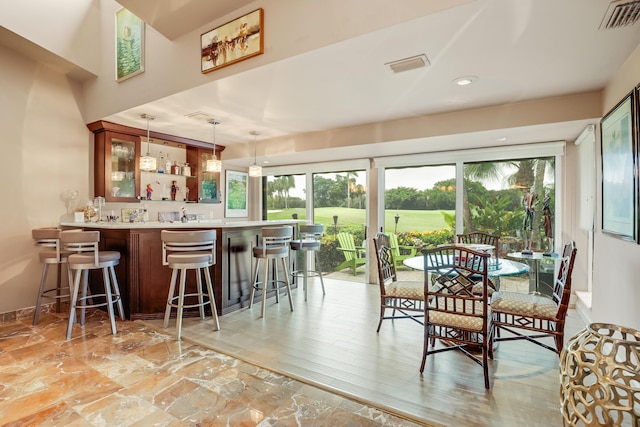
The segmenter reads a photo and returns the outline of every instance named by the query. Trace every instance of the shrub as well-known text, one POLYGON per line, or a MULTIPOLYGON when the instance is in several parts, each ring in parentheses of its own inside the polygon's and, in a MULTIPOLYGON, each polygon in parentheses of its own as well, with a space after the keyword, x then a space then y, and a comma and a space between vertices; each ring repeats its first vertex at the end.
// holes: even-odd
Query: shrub
POLYGON ((434 231, 414 232, 398 233, 399 245, 408 245, 417 247, 418 249, 434 247, 441 244, 454 243, 455 233, 450 229, 443 229, 434 231))
MULTIPOLYGON (((454 232, 450 229, 442 229, 444 230, 417 232, 398 233, 398 240, 400 245, 416 246, 419 249, 434 247, 438 245, 454 242, 454 232)), ((319 253, 321 268, 323 272, 331 272, 345 260, 344 255, 338 249, 339 245, 335 234, 330 231, 323 236, 319 253)), ((357 226, 346 226, 337 230, 352 233, 358 247, 364 239, 364 228, 357 226)), ((368 236, 368 243, 373 251, 372 236, 368 236)))

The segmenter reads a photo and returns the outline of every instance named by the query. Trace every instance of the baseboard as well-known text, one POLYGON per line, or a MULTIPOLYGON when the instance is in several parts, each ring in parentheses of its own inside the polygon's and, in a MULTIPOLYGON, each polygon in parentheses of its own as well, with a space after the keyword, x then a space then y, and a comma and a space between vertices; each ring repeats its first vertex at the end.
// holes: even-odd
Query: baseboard
POLYGON ((592 323, 591 308, 592 296, 592 292, 580 291, 575 292, 577 298, 576 303, 576 310, 586 325, 592 323))

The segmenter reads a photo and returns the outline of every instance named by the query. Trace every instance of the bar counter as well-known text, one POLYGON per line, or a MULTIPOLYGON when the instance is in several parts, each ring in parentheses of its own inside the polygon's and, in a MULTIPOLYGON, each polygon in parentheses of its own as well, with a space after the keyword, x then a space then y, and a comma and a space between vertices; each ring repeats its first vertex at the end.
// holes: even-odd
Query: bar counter
MULTIPOLYGON (((252 248, 261 240, 261 231, 263 227, 287 225, 295 226, 300 220, 276 221, 241 221, 227 222, 206 220, 199 222, 138 222, 134 223, 114 222, 83 223, 65 222, 60 224, 63 229, 82 228, 86 230, 99 230, 101 235, 100 249, 119 251, 121 255, 120 264, 115 268, 127 318, 133 320, 163 318, 171 275, 171 269, 162 265, 162 244, 160 236, 162 230, 184 230, 215 229, 217 233, 216 264, 210 268, 219 316, 247 306, 251 288, 253 259, 252 248)), ((191 273, 187 283, 188 287, 195 287, 195 275, 191 273)), ((256 300, 261 299, 260 292, 256 292, 256 300)))

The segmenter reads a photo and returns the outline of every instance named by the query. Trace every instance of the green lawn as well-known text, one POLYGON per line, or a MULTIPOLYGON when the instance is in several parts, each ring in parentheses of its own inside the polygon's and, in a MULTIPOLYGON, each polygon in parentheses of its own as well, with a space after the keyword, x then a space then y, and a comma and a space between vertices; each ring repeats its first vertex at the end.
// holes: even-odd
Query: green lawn
MULTIPOLYGON (((390 232, 427 231, 440 230, 448 227, 440 210, 435 211, 425 210, 389 210, 385 212, 385 231, 390 232), (400 215, 396 231, 395 227, 394 215, 400 215)), ((333 226, 333 216, 338 214, 338 225, 357 224, 364 226, 365 220, 365 209, 336 208, 321 208, 315 209, 315 222, 324 224, 326 230, 333 226)), ((306 212, 304 208, 296 208, 269 212, 269 219, 274 220, 291 219, 293 213, 298 213, 298 219, 305 219, 306 212)), ((451 214, 455 211, 444 211, 451 214)))

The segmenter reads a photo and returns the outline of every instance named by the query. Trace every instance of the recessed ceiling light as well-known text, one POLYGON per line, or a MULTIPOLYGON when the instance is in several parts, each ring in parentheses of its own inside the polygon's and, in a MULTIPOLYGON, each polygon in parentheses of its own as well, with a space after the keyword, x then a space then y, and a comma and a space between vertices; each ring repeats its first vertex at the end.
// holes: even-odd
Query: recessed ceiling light
POLYGON ((502 142, 507 140, 507 138, 505 137, 500 137, 495 140, 502 142))
POLYGON ((476 81, 479 78, 476 76, 463 76, 453 80, 453 84, 454 83, 460 86, 465 86, 470 84, 476 81))

